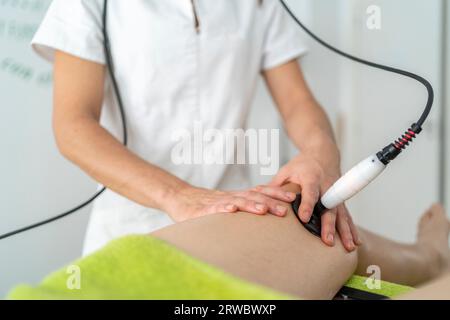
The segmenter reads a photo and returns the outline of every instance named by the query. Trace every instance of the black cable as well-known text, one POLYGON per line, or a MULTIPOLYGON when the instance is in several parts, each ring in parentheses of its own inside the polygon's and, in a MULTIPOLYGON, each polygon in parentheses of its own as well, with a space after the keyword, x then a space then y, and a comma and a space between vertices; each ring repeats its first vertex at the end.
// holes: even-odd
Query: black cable
MULTIPOLYGON (((115 77, 108 33, 107 22, 108 0, 104 0, 103 14, 102 19, 102 29, 104 40, 104 48, 107 66, 112 82, 115 94, 117 99, 121 117, 123 132, 123 143, 126 147, 128 141, 126 121, 126 117, 122 98, 117 81, 115 77)), ((61 219, 68 216, 89 205, 103 193, 107 189, 103 187, 88 199, 82 203, 71 209, 54 217, 45 220, 7 233, 0 236, 0 240, 2 240, 13 236, 39 227, 61 219)))
POLYGON ((418 121, 409 127, 402 136, 382 149, 377 154, 378 159, 384 164, 387 165, 399 155, 413 140, 422 131, 422 127, 430 112, 434 101, 434 91, 432 86, 428 80, 416 74, 406 71, 372 62, 353 56, 334 47, 323 40, 310 31, 296 16, 290 9, 284 0, 280 0, 282 5, 294 21, 311 37, 325 47, 339 55, 356 62, 375 68, 402 75, 413 79, 424 85, 427 90, 428 96, 427 102, 423 112, 418 121))
POLYGON ((105 191, 105 188, 103 188, 100 190, 90 198, 81 204, 66 212, 56 216, 40 222, 27 226, 11 232, 1 235, 0 236, 0 240, 2 240, 13 236, 39 227, 50 223, 61 219, 87 206, 105 191))
MULTIPOLYGON (((424 110, 416 125, 421 128, 428 116, 431 110, 433 104, 434 98, 434 93, 433 88, 429 81, 422 77, 416 74, 406 71, 372 62, 356 57, 340 50, 332 46, 317 36, 308 29, 296 16, 290 9, 284 0, 280 0, 283 6, 295 22, 310 36, 315 40, 325 47, 334 52, 344 57, 356 62, 375 68, 381 69, 390 72, 402 75, 413 79, 419 82, 425 86, 428 93, 428 97, 426 105, 424 110)), ((415 132, 417 135, 421 131, 415 132)))

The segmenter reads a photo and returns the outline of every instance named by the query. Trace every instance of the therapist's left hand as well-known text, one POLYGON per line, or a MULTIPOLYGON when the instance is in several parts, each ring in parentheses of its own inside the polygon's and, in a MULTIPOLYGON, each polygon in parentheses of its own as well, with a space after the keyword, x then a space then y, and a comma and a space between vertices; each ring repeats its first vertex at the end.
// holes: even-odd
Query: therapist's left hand
MULTIPOLYGON (((281 186, 288 183, 293 183, 299 185, 301 189, 302 199, 299 209, 299 218, 305 223, 309 222, 315 205, 319 201, 320 195, 330 188, 333 183, 340 177, 340 173, 338 169, 328 169, 313 157, 306 155, 300 154, 283 167, 280 170, 270 183, 271 186, 281 186)), ((341 205, 336 208, 328 211, 322 216, 322 226, 321 237, 324 243, 330 246, 334 246, 336 230, 338 231, 344 246, 348 252, 356 249, 357 245, 361 245, 357 230, 349 213, 345 205, 341 205)))

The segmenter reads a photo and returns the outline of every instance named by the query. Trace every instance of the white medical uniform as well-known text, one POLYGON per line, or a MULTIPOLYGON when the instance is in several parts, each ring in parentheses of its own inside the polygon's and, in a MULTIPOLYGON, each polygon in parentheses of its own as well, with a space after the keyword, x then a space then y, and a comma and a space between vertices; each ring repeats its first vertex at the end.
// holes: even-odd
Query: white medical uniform
MULTIPOLYGON (((280 65, 305 54, 304 36, 282 7, 278 0, 264 0, 261 7, 258 0, 193 0, 133 0, 109 0, 108 26, 116 76, 119 84, 127 116, 130 149, 145 160, 166 170, 193 185, 206 188, 233 189, 243 189, 249 186, 248 166, 239 165, 176 165, 171 159, 171 151, 178 142, 173 139, 173 132, 182 128, 191 132, 200 124, 203 128, 228 129, 245 128, 260 72, 280 65), (201 29, 195 30, 194 3, 201 29)), ((52 62, 55 48, 90 61, 105 64, 102 30, 102 14, 103 0, 54 0, 32 42, 35 51, 52 62)), ((148 233, 173 223, 167 214, 153 209, 145 208, 107 189, 95 202, 85 240, 84 254, 94 251, 113 238, 132 233, 148 233)), ((120 140, 122 136, 120 118, 110 80, 105 83, 105 99, 102 111, 101 124, 120 140)))

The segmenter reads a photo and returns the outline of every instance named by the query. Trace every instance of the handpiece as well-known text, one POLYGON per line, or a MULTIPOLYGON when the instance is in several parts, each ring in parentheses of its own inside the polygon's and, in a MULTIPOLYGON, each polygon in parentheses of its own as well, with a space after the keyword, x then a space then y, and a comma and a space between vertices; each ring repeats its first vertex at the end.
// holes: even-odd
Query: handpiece
POLYGON ((371 182, 379 175, 383 172, 386 167, 386 165, 380 161, 376 155, 372 155, 355 166, 333 184, 331 188, 323 195, 320 201, 325 208, 332 209, 336 207, 352 197, 367 186, 371 182))
POLYGON ((301 202, 301 196, 299 193, 292 205, 293 210, 300 222, 312 233, 320 237, 321 231, 321 217, 326 211, 336 207, 352 197, 362 190, 378 176, 382 173, 389 163, 397 157, 422 130, 420 126, 415 123, 399 139, 385 147, 379 152, 365 159, 355 166, 333 184, 325 193, 315 207, 310 221, 306 224, 301 221, 298 214, 298 209, 301 202))
MULTIPOLYGON (((384 171, 387 165, 383 163, 377 155, 372 155, 359 163, 351 169, 331 186, 321 198, 314 208, 312 216, 309 222, 305 224, 301 221, 305 228, 312 233, 320 237, 321 229, 321 217, 326 211, 334 208, 341 204, 355 195, 364 188, 384 171)), ((292 205, 295 214, 298 218, 298 211, 301 201, 301 196, 299 193, 292 205)))

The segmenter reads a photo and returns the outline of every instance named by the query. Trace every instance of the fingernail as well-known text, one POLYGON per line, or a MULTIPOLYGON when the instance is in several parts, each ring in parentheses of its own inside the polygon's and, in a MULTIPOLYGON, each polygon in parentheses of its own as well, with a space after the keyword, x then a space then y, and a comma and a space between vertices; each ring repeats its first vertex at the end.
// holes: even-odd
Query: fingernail
POLYGON ((265 210, 265 206, 263 204, 259 204, 259 203, 255 205, 255 208, 259 211, 261 212, 265 210))
POLYGON ((277 212, 283 215, 287 212, 287 208, 283 206, 279 205, 276 207, 277 212))
POLYGON ((304 223, 309 223, 310 219, 309 217, 309 219, 304 217, 306 217, 306 216, 305 214, 301 215, 300 213, 299 216, 300 220, 304 223))
POLYGON ((286 192, 285 195, 287 199, 293 200, 297 197, 296 196, 294 193, 290 192, 286 192))
POLYGON ((235 205, 230 204, 226 206, 226 210, 229 211, 234 211, 236 209, 235 205))
POLYGON ((334 244, 334 235, 330 233, 331 234, 328 234, 327 238, 330 243, 334 244))
POLYGON ((347 245, 349 249, 353 250, 355 247, 355 245, 353 241, 347 241, 347 245))

